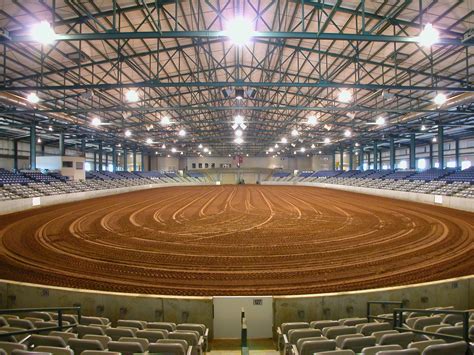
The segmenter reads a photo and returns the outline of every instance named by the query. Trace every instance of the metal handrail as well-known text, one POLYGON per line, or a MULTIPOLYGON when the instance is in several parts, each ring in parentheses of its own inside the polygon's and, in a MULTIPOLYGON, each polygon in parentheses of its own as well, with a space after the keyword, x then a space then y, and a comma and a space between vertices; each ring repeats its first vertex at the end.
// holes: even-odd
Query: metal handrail
POLYGON ((466 355, 470 354, 469 349, 470 340, 469 337, 469 317, 473 310, 459 310, 443 309, 437 310, 415 309, 398 308, 393 310, 393 329, 398 331, 407 332, 412 332, 416 334, 419 334, 446 339, 461 341, 465 341, 468 345, 466 355), (463 316, 463 336, 461 337, 453 335, 437 333, 414 329, 407 326, 403 326, 404 322, 404 312, 413 312, 430 314, 458 314, 463 316))
POLYGON ((33 334, 48 331, 61 330, 68 329, 77 327, 80 323, 81 319, 81 306, 77 307, 54 307, 32 308, 3 309, 0 309, 0 315, 4 314, 15 313, 43 312, 52 312, 57 311, 58 315, 58 320, 57 318, 58 326, 39 328, 30 329, 19 331, 0 333, 0 338, 18 335, 27 334, 33 334), (77 311, 77 323, 67 325, 63 325, 63 311, 71 311, 69 310, 77 311))
POLYGON ((401 301, 368 301, 367 304, 367 311, 366 313, 368 321, 373 320, 385 320, 392 321, 392 319, 390 318, 371 315, 371 305, 379 304, 380 305, 395 305, 401 307, 399 308, 403 308, 403 302, 401 301))

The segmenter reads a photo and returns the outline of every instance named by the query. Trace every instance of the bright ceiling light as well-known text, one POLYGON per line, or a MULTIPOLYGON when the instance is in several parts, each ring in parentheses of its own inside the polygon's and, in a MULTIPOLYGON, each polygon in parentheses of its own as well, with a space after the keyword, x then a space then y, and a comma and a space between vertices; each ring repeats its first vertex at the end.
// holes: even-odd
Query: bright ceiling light
POLYGON ((155 151, 155 155, 158 155, 158 151, 155 151))
POLYGON ((179 130, 178 134, 181 138, 182 137, 186 136, 186 131, 184 129, 180 129, 182 130, 179 130))
POLYGON ((328 137, 324 138, 324 142, 325 144, 329 144, 331 142, 330 138, 326 138, 328 137))
POLYGON ((426 126, 424 124, 421 126, 421 130, 424 131, 426 130, 426 126))
POLYGON ((246 44, 250 41, 254 34, 252 23, 249 20, 239 16, 228 22, 226 27, 225 34, 235 45, 242 46, 246 44))
POLYGON ((41 143, 42 142, 41 138, 38 138, 37 141, 37 143, 41 143))
POLYGON ((33 103, 31 104, 35 104, 39 102, 40 100, 36 93, 32 92, 33 93, 28 94, 27 98, 28 102, 33 103))
POLYGON ((139 101, 139 99, 140 99, 137 91, 132 89, 133 90, 129 90, 126 94, 126 100, 131 103, 139 101))
POLYGON ((243 139, 240 137, 236 137, 238 138, 235 138, 234 142, 237 144, 239 144, 239 145, 243 143, 243 139))
POLYGON ((299 134, 298 130, 294 129, 291 131, 291 135, 294 137, 298 136, 299 134))
POLYGON ((312 115, 308 117, 307 124, 313 126, 315 126, 318 122, 318 120, 316 116, 314 115, 312 115))
POLYGON ((286 144, 288 143, 287 139, 288 138, 284 137, 281 139, 281 143, 286 144))
POLYGON ((200 143, 198 146, 199 149, 202 149, 203 147, 202 143, 201 145, 200 143))
POLYGON ((213 153, 210 151, 207 153, 210 155, 213 153))
POLYGON ((446 95, 442 93, 438 93, 434 98, 433 100, 436 105, 440 106, 444 104, 447 100, 447 99, 446 95))
POLYGON ((344 89, 339 92, 338 99, 340 102, 347 103, 351 101, 352 99, 352 94, 349 90, 345 89, 344 89))
POLYGON ((152 144, 153 142, 152 138, 147 138, 146 141, 147 144, 152 144))
POLYGON ((352 134, 350 130, 349 131, 348 129, 344 131, 344 136, 347 137, 351 137, 352 134))
POLYGON ((244 117, 240 115, 236 115, 234 118, 234 123, 238 125, 240 125, 244 123, 244 117))
POLYGON ((358 141, 357 143, 356 141, 355 146, 358 147, 359 145, 358 141))
POLYGON ((171 150, 172 153, 174 153, 178 150, 174 147, 172 147, 171 150))
POLYGON ((163 116, 161 119, 161 125, 165 126, 170 124, 171 122, 169 117, 167 116, 163 116))
POLYGON ((203 149, 203 150, 206 154, 209 150, 207 147, 203 149))
POLYGON ((124 134, 125 134, 126 137, 130 137, 132 134, 132 132, 131 131, 127 129, 124 134))
POLYGON ((92 125, 94 126, 98 126, 102 123, 101 122, 100 118, 96 117, 94 117, 91 122, 92 125))
POLYGON ((49 131, 53 131, 53 127, 51 126, 49 126, 48 129, 49 131))
POLYGON ((315 149, 315 147, 316 147, 314 143, 311 145, 311 149, 315 149))
POLYGON ((437 138, 435 137, 433 137, 432 140, 433 143, 436 143, 437 142, 437 138))
POLYGON ((424 28, 420 34, 417 38, 418 41, 422 46, 429 47, 438 42, 439 36, 439 31, 438 31, 434 28, 433 27, 431 23, 427 23, 424 28))
POLYGON ((384 125, 385 123, 386 122, 384 117, 380 116, 376 119, 376 122, 375 123, 380 126, 384 125))
POLYGON ((234 132, 236 137, 242 137, 243 133, 244 132, 240 129, 238 129, 234 132))
POLYGON ((46 45, 54 43, 56 39, 56 35, 53 29, 50 24, 46 21, 42 21, 32 26, 31 32, 31 36, 33 40, 42 44, 46 45))
POLYGON ((304 147, 301 147, 300 150, 303 154, 306 150, 304 147))
POLYGON ((279 147, 279 145, 277 144, 275 144, 274 148, 278 149, 279 147))
POLYGON ((163 143, 161 147, 163 148, 161 149, 166 149, 166 145, 164 144, 163 143))
POLYGON ((318 154, 322 154, 322 151, 318 151, 318 154))
POLYGON ((269 152, 274 152, 274 149, 273 148, 269 148, 269 152))

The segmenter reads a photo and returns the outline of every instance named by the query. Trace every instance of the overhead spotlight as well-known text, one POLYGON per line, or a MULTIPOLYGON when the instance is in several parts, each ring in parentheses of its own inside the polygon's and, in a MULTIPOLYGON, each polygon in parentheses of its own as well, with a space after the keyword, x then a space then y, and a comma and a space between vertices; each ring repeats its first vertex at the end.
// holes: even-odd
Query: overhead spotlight
POLYGON ((53 131, 53 127, 50 125, 48 128, 48 130, 52 132, 53 131))
POLYGON ((161 148, 164 149, 166 149, 166 145, 164 144, 162 144, 161 148))
POLYGON ((181 150, 180 155, 184 155, 184 152, 182 151, 181 150))
POLYGON ((351 137, 352 134, 350 130, 345 130, 344 132, 344 136, 347 137, 351 137))
POLYGON ((207 153, 210 155, 213 153, 210 151, 207 153))
POLYGON ((234 132, 236 137, 242 137, 243 133, 244 132, 240 129, 238 129, 234 132))
POLYGON ((251 21, 242 17, 237 17, 227 23, 225 34, 235 45, 242 46, 246 44, 250 41, 253 36, 254 32, 252 26, 253 28, 251 21))
POLYGON ((96 117, 94 117, 91 122, 91 123, 93 126, 97 126, 101 125, 101 121, 100 118, 96 117))
POLYGON ((249 154, 247 152, 246 157, 249 157, 249 154))
POLYGON ((37 143, 41 143, 42 142, 41 138, 38 138, 37 141, 37 143))
POLYGON ((145 126, 147 131, 149 131, 153 129, 155 127, 151 124, 145 126))
POLYGON ((270 153, 267 151, 264 153, 268 155, 270 153))
POLYGON ((158 151, 155 151, 155 155, 158 155, 158 151))
POLYGON ((209 152, 209 150, 206 146, 203 150, 205 153, 209 152))
POLYGON ((353 119, 355 118, 356 114, 353 112, 348 112, 346 115, 348 118, 353 119))
POLYGON ((352 94, 349 90, 345 89, 344 89, 340 91, 338 95, 338 99, 340 102, 347 103, 351 101, 352 99, 352 94))
POLYGON ((287 139, 288 138, 284 137, 281 139, 281 143, 286 144, 288 143, 287 139))
POLYGON ((325 139, 324 137, 324 142, 325 144, 329 144, 331 142, 330 138, 326 137, 325 139))
POLYGON ((316 147, 314 143, 311 145, 311 149, 315 149, 315 147, 316 147))
POLYGON ((357 141, 355 144, 356 148, 357 147, 360 145, 357 141))
POLYGON ((176 153, 177 149, 174 147, 172 147, 171 150, 172 153, 176 153))
POLYGON ((432 140, 433 143, 436 143, 437 142, 437 138, 435 137, 433 137, 432 140))
POLYGON ((303 154, 306 150, 305 147, 301 147, 300 150, 303 154))
POLYGON ((433 100, 436 105, 439 106, 443 105, 447 100, 447 99, 446 95, 442 93, 438 93, 434 98, 433 100))
POLYGON ((275 144, 274 148, 277 149, 279 148, 279 145, 277 144, 275 144))
POLYGON ((235 138, 234 142, 237 144, 239 144, 239 145, 243 143, 243 139, 240 137, 236 137, 238 138, 235 138))
POLYGON ((295 155, 298 153, 295 151, 292 153, 295 155))
POLYGON ((152 144, 153 142, 152 138, 147 138, 146 141, 147 144, 152 144))
POLYGON ((236 115, 234 118, 234 123, 238 125, 240 125, 244 123, 244 117, 240 115, 236 115))
POLYGON ((36 93, 32 92, 33 93, 28 94, 27 98, 28 102, 33 103, 31 104, 35 104, 39 102, 40 100, 36 93))
POLYGON ((186 131, 184 129, 180 129, 182 130, 179 130, 178 134, 181 138, 182 137, 186 136, 186 131))
POLYGON ((126 100, 131 103, 139 101, 139 99, 140 99, 137 91, 132 89, 133 90, 129 90, 126 94, 126 100))
POLYGON ((202 143, 201 145, 200 143, 198 146, 199 149, 202 149, 203 147, 202 143))
POLYGON ((130 137, 132 134, 132 132, 131 131, 127 129, 124 134, 125 134, 126 137, 130 137))
POLYGON ((423 124, 421 127, 421 131, 425 131, 426 130, 426 126, 423 124))
POLYGON ((308 117, 307 124, 313 126, 315 126, 318 122, 318 120, 316 116, 314 115, 312 115, 308 117))
POLYGON ((171 122, 169 117, 167 116, 163 116, 161 119, 160 124, 161 122, 161 125, 165 126, 170 124, 171 122))
POLYGON ((242 100, 244 97, 244 89, 235 89, 235 98, 238 100, 242 100))
POLYGON ((274 152, 274 149, 273 148, 269 148, 269 152, 274 152))
POLYGON ((324 128, 328 131, 330 131, 332 129, 332 125, 326 124, 325 123, 324 128))
POLYGON ((294 137, 298 136, 299 134, 298 130, 294 129, 291 131, 291 135, 294 137))
POLYGON ((386 121, 384 117, 382 116, 380 116, 377 118, 375 123, 380 126, 384 125, 386 121))
POLYGON ((418 41, 422 46, 429 47, 438 42, 439 38, 439 31, 438 31, 434 28, 433 27, 431 23, 427 23, 417 38, 418 41))
POLYGON ((318 151, 318 154, 322 154, 322 151, 318 151))
POLYGON ((291 146, 294 147, 297 145, 293 143, 292 144, 291 142, 291 146))
POLYGON ((48 22, 43 20, 43 21, 32 26, 31 32, 31 36, 33 40, 42 44, 46 45, 54 43, 56 39, 56 34, 51 26, 48 22))

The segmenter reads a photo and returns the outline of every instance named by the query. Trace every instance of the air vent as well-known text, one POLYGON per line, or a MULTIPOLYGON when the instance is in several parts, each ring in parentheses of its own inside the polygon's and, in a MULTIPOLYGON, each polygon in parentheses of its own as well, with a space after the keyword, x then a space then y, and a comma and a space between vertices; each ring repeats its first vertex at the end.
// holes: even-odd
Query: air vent
POLYGON ((393 52, 389 55, 388 60, 388 61, 394 63, 399 64, 403 62, 408 59, 409 55, 404 53, 398 52, 393 52))
POLYGON ((78 52, 72 52, 74 53, 70 53, 66 54, 67 58, 73 62, 78 63, 82 63, 87 61, 87 60, 86 56, 82 53, 78 52))

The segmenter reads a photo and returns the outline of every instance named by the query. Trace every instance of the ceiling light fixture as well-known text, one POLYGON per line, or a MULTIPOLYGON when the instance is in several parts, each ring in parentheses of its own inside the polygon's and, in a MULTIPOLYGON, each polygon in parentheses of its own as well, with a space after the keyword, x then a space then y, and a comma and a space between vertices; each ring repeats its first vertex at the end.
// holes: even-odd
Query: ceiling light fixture
POLYGON ((153 142, 154 141, 150 138, 147 138, 146 141, 147 144, 152 144, 153 142))
POLYGON ((288 138, 284 137, 281 139, 281 143, 286 144, 288 143, 287 139, 288 138))
POLYGON ((446 95, 442 93, 438 93, 434 98, 433 100, 436 105, 439 106, 444 105, 442 104, 446 103, 447 99, 446 95))
POLYGON ((240 129, 238 129, 234 132, 236 137, 242 137, 243 133, 244 132, 240 129))
POLYGON ((313 126, 315 126, 318 122, 318 120, 316 116, 314 115, 312 115, 308 117, 307 124, 313 126))
POLYGON ((172 153, 176 153, 177 149, 174 147, 172 147, 171 150, 172 153))
POLYGON ((375 123, 380 126, 383 126, 386 122, 385 118, 383 116, 379 116, 376 120, 376 122, 375 123))
POLYGON ((139 99, 140 99, 137 91, 132 89, 133 90, 129 90, 126 94, 126 100, 131 103, 139 101, 139 99))
POLYGON ((347 103, 351 101, 352 99, 352 94, 349 90, 345 89, 344 89, 340 91, 338 95, 338 100, 343 103, 347 103))
POLYGON ((171 122, 169 117, 167 116, 163 116, 161 119, 160 124, 161 122, 161 125, 165 126, 170 124, 171 122))
POLYGON ((180 129, 182 130, 179 130, 178 134, 181 138, 182 137, 186 136, 186 131, 184 129, 180 129))
POLYGON ((439 41, 439 31, 434 28, 433 27, 431 23, 427 23, 417 38, 418 42, 423 46, 428 47, 430 47, 439 41))
POLYGON ((40 100, 36 93, 32 92, 33 93, 28 94, 27 98, 28 102, 33 103, 31 104, 35 104, 39 102, 40 100))
POLYGON ((234 142, 237 144, 239 144, 239 145, 243 143, 243 139, 240 137, 236 137, 238 138, 235 138, 234 142))
POLYGON ((349 131, 348 129, 344 131, 344 136, 347 137, 351 137, 352 134, 350 130, 349 131))
POLYGON ((91 123, 93 126, 97 126, 101 125, 101 121, 99 117, 94 117, 91 122, 91 123))
POLYGON ((329 144, 331 142, 330 138, 326 138, 328 137, 324 138, 324 142, 325 144, 329 144))
POLYGON ((298 130, 294 129, 291 131, 291 135, 294 137, 298 136, 299 134, 298 130))
POLYGON ((238 46, 242 46, 249 43, 254 34, 252 23, 249 20, 239 16, 227 23, 226 29, 224 33, 234 44, 238 46))
POLYGON ((132 134, 132 132, 131 131, 127 129, 124 134, 125 134, 126 137, 130 137, 132 134))
POLYGON ((46 45, 54 43, 56 39, 56 34, 51 26, 48 22, 43 20, 43 21, 32 26, 31 32, 31 36, 33 40, 42 44, 46 45))

